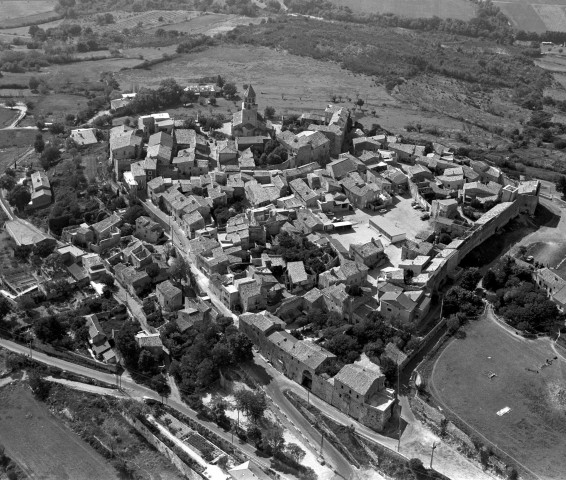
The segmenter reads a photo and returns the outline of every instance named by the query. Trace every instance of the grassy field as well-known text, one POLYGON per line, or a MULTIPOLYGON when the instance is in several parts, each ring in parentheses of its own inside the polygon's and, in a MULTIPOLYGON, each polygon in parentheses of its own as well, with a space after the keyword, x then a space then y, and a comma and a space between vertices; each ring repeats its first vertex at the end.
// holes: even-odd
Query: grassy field
POLYGON ((527 31, 542 33, 546 31, 566 31, 566 0, 495 0, 493 3, 498 6, 516 28, 527 31))
POLYGON ((2 128, 6 126, 11 124, 17 117, 19 112, 18 110, 13 110, 5 108, 0 108, 0 128, 2 128))
POLYGON ((349 7, 353 12, 374 13, 390 13, 405 17, 418 18, 427 18, 435 16, 442 18, 451 18, 465 20, 469 20, 475 16, 475 7, 472 2, 465 0, 331 0, 331 3, 340 6, 349 7))
POLYGON ((88 99, 80 95, 60 94, 50 94, 43 96, 38 96, 30 98, 34 105, 33 109, 21 124, 23 126, 31 126, 35 125, 39 117, 44 117, 46 122, 64 122, 66 114, 70 113, 75 114, 80 110, 86 108, 88 99))
MULTIPOLYGON (((124 89, 133 82, 140 86, 155 87, 165 78, 173 77, 182 85, 205 76, 215 76, 219 74, 236 83, 241 93, 243 83, 252 83, 257 93, 260 110, 269 105, 274 106, 278 113, 324 109, 331 100, 331 94, 343 95, 343 101, 350 97, 355 102, 357 92, 366 100, 365 108, 370 110, 386 103, 399 103, 386 93, 383 87, 375 85, 370 77, 352 74, 335 63, 324 62, 288 54, 284 52, 262 47, 223 46, 211 48, 201 52, 181 56, 173 60, 159 64, 149 70, 125 70, 117 73, 116 78, 124 89)), ((233 112, 240 106, 232 104, 233 112)))
POLYGON ((0 27, 7 21, 13 19, 44 14, 48 12, 52 12, 56 3, 55 0, 0 0, 0 27))
POLYGON ((37 131, 32 129, 28 130, 16 129, 18 130, 0 130, 0 149, 12 147, 17 147, 24 148, 32 146, 36 135, 37 131))
POLYGON ((464 340, 452 340, 441 354, 435 364, 429 384, 429 388, 444 410, 451 411, 501 449, 537 476, 546 479, 561 479, 566 465, 566 459, 563 454, 566 444, 566 388, 566 362, 563 357, 553 361, 551 366, 542 367, 547 359, 554 359, 556 354, 548 340, 526 340, 498 324, 490 316, 469 324, 465 330, 467 335, 464 340), (506 407, 512 410, 500 417, 495 413, 506 407), (489 372, 496 373, 496 377, 489 379, 489 372))
POLYGON ((46 405, 35 400, 29 389, 22 384, 6 386, 0 392, 0 442, 4 445, 9 456, 13 459, 35 478, 55 479, 92 480, 94 471, 97 478, 118 479, 114 469, 95 451, 74 434, 52 415, 46 405))

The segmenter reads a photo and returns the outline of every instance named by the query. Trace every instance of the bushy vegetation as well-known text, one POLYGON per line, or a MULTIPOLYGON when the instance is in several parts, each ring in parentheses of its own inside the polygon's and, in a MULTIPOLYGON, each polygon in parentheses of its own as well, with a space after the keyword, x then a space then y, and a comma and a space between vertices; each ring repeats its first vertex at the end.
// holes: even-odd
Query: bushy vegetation
POLYGON ((464 52, 458 48, 444 48, 442 42, 448 39, 436 30, 424 32, 417 36, 406 35, 373 23, 356 25, 333 23, 301 18, 283 18, 260 25, 238 28, 226 34, 226 38, 231 41, 278 48, 297 55, 323 60, 338 61, 346 68, 354 72, 373 76, 390 90, 410 78, 426 74, 435 74, 471 83, 484 89, 499 88, 510 88, 517 92, 514 99, 523 105, 529 99, 541 100, 544 87, 550 84, 550 74, 534 66, 532 59, 517 55, 500 55, 489 49, 471 49, 464 52))
POLYGON ((164 345, 169 349, 172 360, 170 367, 170 373, 175 378, 183 395, 187 396, 203 392, 214 382, 219 378, 220 370, 241 364, 252 358, 252 342, 244 335, 239 333, 229 318, 220 317, 216 322, 200 322, 181 332, 175 322, 168 323, 162 335, 164 345))
POLYGON ((564 314, 560 313, 555 304, 547 298, 546 293, 534 283, 531 270, 520 266, 510 257, 506 256, 497 262, 495 266, 488 270, 484 276, 483 283, 485 288, 496 293, 494 304, 497 313, 504 317, 507 323, 520 330, 528 332, 555 333, 564 323, 564 314))
POLYGON ((515 32, 510 26, 509 21, 501 11, 489 0, 482 2, 478 2, 476 17, 468 21, 453 19, 442 19, 438 17, 426 18, 409 18, 387 13, 381 14, 354 13, 350 8, 337 6, 326 0, 290 0, 285 4, 291 11, 307 15, 320 16, 329 19, 365 24, 377 25, 387 27, 399 27, 414 30, 450 33, 476 38, 487 38, 509 43, 513 40, 515 32))

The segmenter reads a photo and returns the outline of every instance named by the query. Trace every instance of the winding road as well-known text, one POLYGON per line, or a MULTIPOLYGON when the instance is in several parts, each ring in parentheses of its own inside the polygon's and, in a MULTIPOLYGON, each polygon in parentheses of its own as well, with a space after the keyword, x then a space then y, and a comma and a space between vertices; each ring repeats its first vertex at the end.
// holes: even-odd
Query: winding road
MULTIPOLYGON (((110 384, 117 384, 117 376, 112 374, 102 372, 69 362, 49 356, 43 353, 33 350, 33 359, 44 364, 56 367, 69 372, 110 384)), ((232 442, 232 437, 231 433, 224 431, 211 422, 200 420, 197 416, 196 412, 185 405, 175 400, 167 399, 167 405, 190 418, 208 429, 228 442, 232 442)), ((126 393, 130 398, 140 401, 149 398, 159 402, 161 398, 156 392, 148 388, 138 384, 126 378, 122 377, 121 384, 122 391, 126 393)), ((256 449, 246 443, 240 443, 239 441, 234 443, 234 447, 246 456, 265 468, 271 468, 269 460, 256 454, 256 449)), ((8 340, 0 339, 0 346, 14 352, 29 356, 29 348, 8 340)))

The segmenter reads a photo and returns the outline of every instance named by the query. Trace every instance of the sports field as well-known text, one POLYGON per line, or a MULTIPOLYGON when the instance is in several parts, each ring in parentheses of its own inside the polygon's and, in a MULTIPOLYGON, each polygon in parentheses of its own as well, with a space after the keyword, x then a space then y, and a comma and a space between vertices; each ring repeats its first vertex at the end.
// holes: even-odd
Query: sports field
POLYGON ((330 0, 334 4, 340 6, 348 7, 355 12, 372 13, 390 13, 405 17, 418 18, 427 18, 435 16, 442 18, 451 18, 465 20, 469 20, 474 17, 475 11, 475 7, 473 3, 466 0, 330 0))
POLYGON ((29 389, 24 384, 8 385, 0 390, 0 442, 6 449, 7 455, 17 462, 31 478, 44 479, 59 479, 90 480, 97 478, 113 480, 118 478, 113 468, 94 450, 52 415, 46 405, 34 399, 29 389))
POLYGON ((566 468, 566 458, 563 454, 566 448, 566 359, 557 355, 549 339, 527 340, 515 334, 514 330, 501 326, 489 312, 485 317, 468 325, 465 329, 467 335, 464 340, 452 340, 437 359, 428 383, 429 389, 444 411, 451 412, 476 431, 479 438, 483 436, 530 472, 534 478, 547 479, 563 479, 566 468), (496 414, 507 408, 511 409, 502 415, 496 414))

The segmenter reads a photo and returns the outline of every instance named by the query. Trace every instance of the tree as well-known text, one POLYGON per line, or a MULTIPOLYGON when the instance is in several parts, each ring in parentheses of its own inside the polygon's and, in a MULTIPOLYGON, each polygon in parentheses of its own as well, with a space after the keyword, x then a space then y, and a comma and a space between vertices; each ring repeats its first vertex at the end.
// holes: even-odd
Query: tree
POLYGON ((52 343, 63 338, 66 334, 66 328, 58 319, 53 316, 46 317, 42 317, 33 324, 34 332, 38 339, 47 343, 52 343))
POLYGON ((47 171, 60 157, 60 152, 58 148, 54 146, 47 146, 42 153, 40 158, 40 162, 43 168, 47 171))
POLYGON ((566 196, 566 176, 560 175, 557 180, 556 183, 556 190, 561 193, 563 197, 566 196))
POLYGON ((156 374, 158 375, 153 376, 150 382, 151 388, 155 390, 161 397, 169 397, 170 393, 171 393, 171 389, 164 375, 160 374, 156 374))
POLYGON ((34 148, 36 152, 41 153, 43 152, 45 147, 45 143, 43 137, 44 136, 40 133, 36 135, 34 143, 34 148))
POLYGON ((267 106, 264 111, 264 114, 265 118, 269 119, 273 119, 275 115, 276 112, 274 107, 270 106, 267 106))
POLYGON ((253 359, 253 344, 249 338, 245 334, 239 333, 235 336, 231 337, 228 342, 231 358, 233 363, 237 365, 253 359))
POLYGON ((137 367, 139 371, 146 373, 153 373, 157 372, 159 366, 159 362, 158 358, 148 350, 142 349, 138 359, 137 367))
POLYGON ((216 106, 217 104, 217 99, 214 97, 210 97, 208 101, 209 104, 213 106, 216 106))
POLYGON ((360 108, 365 104, 364 100, 361 98, 359 98, 356 103, 360 108))
POLYGON ((9 193, 7 197, 10 205, 15 206, 19 210, 23 210, 27 206, 31 199, 31 195, 29 191, 25 186, 21 185, 16 185, 9 193))
POLYGON ((108 287, 111 288, 114 286, 115 282, 114 277, 110 274, 106 272, 104 272, 100 277, 100 283, 102 283, 108 287))
POLYGON ((189 266, 183 257, 179 255, 175 259, 172 263, 169 269, 169 275, 174 279, 178 281, 186 280, 189 276, 190 270, 189 266))
POLYGON ((460 321, 457 315, 453 315, 447 320, 447 324, 448 332, 451 334, 455 334, 453 333, 457 332, 460 327, 460 321))
POLYGON ((272 424, 269 428, 264 431, 262 438, 262 444, 266 447, 274 454, 282 452, 285 445, 283 434, 283 428, 278 425, 272 424))
POLYGON ((147 266, 145 270, 148 276, 152 278, 154 278, 158 276, 161 270, 158 264, 156 263, 151 263, 151 264, 147 266))
POLYGON ((28 83, 30 90, 35 91, 39 87, 40 83, 38 79, 35 76, 30 77, 30 78, 28 83))
POLYGON ((33 246, 32 251, 33 254, 41 258, 46 258, 53 253, 55 246, 54 244, 45 242, 43 242, 33 246))
POLYGON ((301 463, 306 454, 306 453, 299 445, 292 443, 288 443, 285 448, 286 453, 294 459, 297 463, 301 463))
POLYGON ((262 418, 267 407, 267 403, 264 391, 253 391, 242 388, 234 393, 237 409, 243 411, 253 423, 257 423, 262 418))
POLYGON ((16 185, 16 181, 15 178, 9 175, 3 174, 0 178, 0 188, 8 190, 8 191, 12 189, 16 185))
POLYGON ((13 109, 17 104, 15 100, 13 99, 7 99, 5 102, 5 106, 10 109, 13 109))
POLYGON ((417 458, 412 458, 411 460, 410 458, 408 465, 410 469, 414 472, 422 472, 426 471, 421 460, 417 458))
POLYGON ((233 98, 237 93, 237 88, 235 84, 231 82, 225 84, 223 88, 223 92, 227 99, 228 98, 233 98))
POLYGON ((498 287, 498 282, 497 277, 494 271, 490 269, 488 269, 484 275, 482 282, 483 287, 488 290, 496 290, 498 287))
POLYGON ((29 377, 28 382, 33 393, 38 400, 45 401, 48 397, 50 392, 51 386, 50 382, 44 380, 41 376, 36 370, 29 371, 29 377))
POLYGON ((474 291, 477 285, 482 277, 481 273, 478 268, 473 267, 465 270, 462 275, 460 284, 462 288, 470 291, 474 291))

